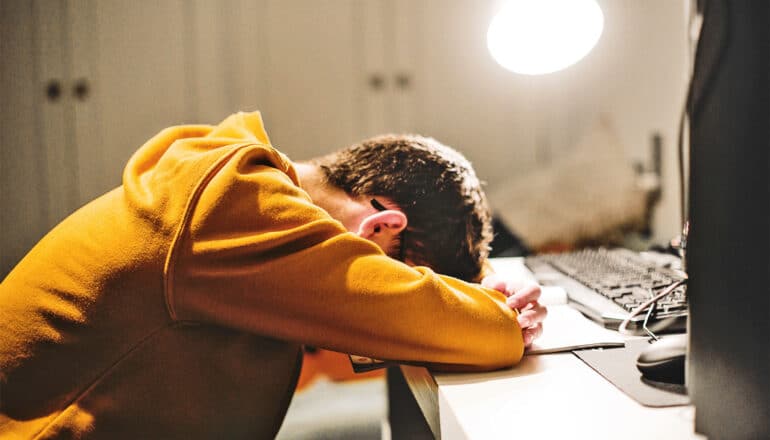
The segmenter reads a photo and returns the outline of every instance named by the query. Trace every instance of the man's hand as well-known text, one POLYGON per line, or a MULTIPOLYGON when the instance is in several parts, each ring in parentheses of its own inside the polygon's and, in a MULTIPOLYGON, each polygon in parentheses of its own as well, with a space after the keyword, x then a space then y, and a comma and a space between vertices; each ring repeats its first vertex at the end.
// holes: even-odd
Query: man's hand
POLYGON ((522 329, 525 346, 529 347, 535 339, 541 335, 543 330, 543 326, 542 322, 545 318, 547 314, 547 308, 538 302, 541 294, 541 290, 538 284, 528 281, 508 279, 498 274, 492 274, 481 280, 481 285, 485 287, 500 291, 507 296, 507 305, 519 312, 517 320, 522 329))

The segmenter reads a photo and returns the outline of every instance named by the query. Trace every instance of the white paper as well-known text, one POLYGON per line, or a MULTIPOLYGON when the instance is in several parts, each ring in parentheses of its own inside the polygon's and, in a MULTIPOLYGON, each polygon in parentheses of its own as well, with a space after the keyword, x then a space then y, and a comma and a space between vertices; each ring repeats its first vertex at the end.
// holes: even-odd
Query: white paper
POLYGON ((541 354, 568 351, 580 348, 603 347, 624 347, 624 338, 617 332, 605 328, 585 317, 577 310, 567 305, 548 306, 548 314, 543 324, 543 334, 533 342, 532 346, 526 350, 525 354, 541 354))

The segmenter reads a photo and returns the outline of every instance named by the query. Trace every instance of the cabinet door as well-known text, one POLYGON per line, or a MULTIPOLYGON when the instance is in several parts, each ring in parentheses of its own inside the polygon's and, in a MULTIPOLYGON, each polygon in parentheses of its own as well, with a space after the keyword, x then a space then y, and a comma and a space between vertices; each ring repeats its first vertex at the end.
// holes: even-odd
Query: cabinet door
POLYGON ((391 53, 389 44, 392 38, 391 14, 389 9, 388 0, 369 0, 356 3, 354 11, 355 37, 358 42, 357 47, 351 47, 359 56, 365 83, 364 89, 360 95, 361 107, 358 119, 359 125, 358 130, 362 138, 393 131, 391 127, 393 82, 390 61, 391 53))
POLYGON ((88 90, 86 95, 76 100, 76 122, 74 126, 79 162, 80 196, 83 203, 121 184, 122 171, 131 154, 148 139, 167 126, 188 122, 195 118, 193 112, 196 92, 191 86, 194 71, 190 67, 191 36, 193 32, 191 16, 192 10, 182 0, 171 0, 139 5, 119 0, 71 0, 72 39, 71 43, 73 77, 75 81, 83 81, 88 90))
POLYGON ((421 1, 416 2, 412 0, 384 0, 388 5, 384 17, 387 27, 390 31, 383 47, 388 57, 388 70, 390 74, 393 86, 389 106, 389 131, 402 133, 418 131, 419 125, 417 119, 422 104, 417 95, 419 88, 424 86, 421 82, 429 78, 420 79, 417 75, 420 64, 420 55, 426 48, 420 43, 424 41, 423 28, 423 5, 421 1))
POLYGON ((347 145, 356 139, 359 125, 360 61, 355 58, 353 49, 357 43, 354 28, 353 13, 355 0, 318 1, 314 0, 274 0, 267 2, 265 10, 266 52, 265 74, 268 81, 266 102, 262 105, 268 131, 274 144, 295 159, 305 159, 347 145))
POLYGON ((267 0, 188 0, 186 6, 191 17, 192 30, 189 43, 192 49, 187 61, 191 86, 194 91, 194 114, 199 122, 215 124, 230 114, 239 111, 265 110, 265 93, 267 82, 264 72, 266 39, 267 33, 264 25, 267 0))
POLYGON ((358 90, 361 108, 357 115, 357 137, 362 138, 385 133, 403 133, 416 131, 417 125, 415 118, 419 104, 415 96, 415 89, 418 85, 415 81, 415 76, 420 48, 415 42, 420 42, 421 10, 420 2, 408 0, 367 0, 354 3, 354 36, 356 43, 352 49, 353 55, 361 64, 358 82, 364 88, 358 90))
POLYGON ((46 99, 46 89, 38 75, 35 36, 36 31, 33 3, 18 1, 0 1, 0 83, 0 175, 0 280, 4 277, 18 261, 48 229, 47 162, 41 135, 41 117, 40 106, 46 99))
POLYGON ((37 71, 36 92, 33 99, 38 107, 40 124, 39 140, 43 144, 40 158, 41 170, 45 172, 47 178, 39 184, 46 194, 47 224, 50 228, 69 215, 79 204, 78 194, 77 155, 72 152, 75 146, 71 134, 70 126, 72 119, 72 102, 69 96, 70 80, 68 69, 69 61, 66 49, 63 44, 69 33, 68 23, 61 18, 66 15, 67 5, 65 0, 33 1, 35 32, 34 37, 37 71))

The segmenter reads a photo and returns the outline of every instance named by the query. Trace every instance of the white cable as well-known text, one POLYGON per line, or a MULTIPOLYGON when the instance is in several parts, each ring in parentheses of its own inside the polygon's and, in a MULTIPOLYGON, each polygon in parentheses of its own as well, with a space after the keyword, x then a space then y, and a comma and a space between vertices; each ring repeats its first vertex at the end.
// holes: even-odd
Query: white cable
MULTIPOLYGON (((631 335, 638 336, 633 332, 628 330, 627 327, 631 320, 640 314, 650 306, 671 293, 678 287, 684 284, 687 280, 680 280, 671 284, 665 289, 630 312, 629 316, 622 322, 618 329, 618 332, 625 335, 631 335)), ((659 328, 649 329, 652 331, 656 331, 668 326, 670 319, 660 320, 658 324, 659 328)))

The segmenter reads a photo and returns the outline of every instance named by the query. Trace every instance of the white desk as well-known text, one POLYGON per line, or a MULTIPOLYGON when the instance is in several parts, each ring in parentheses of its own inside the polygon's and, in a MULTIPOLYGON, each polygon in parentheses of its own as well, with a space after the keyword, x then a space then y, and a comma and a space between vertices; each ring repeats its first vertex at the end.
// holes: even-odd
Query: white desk
POLYGON ((511 369, 491 373, 433 374, 421 367, 402 366, 401 370, 427 422, 437 439, 508 439, 512 438, 573 439, 705 439, 693 432, 693 407, 648 408, 635 402, 570 353, 525 357, 519 365, 511 369))
MULTIPOLYGON (((434 436, 443 439, 478 439, 482 440, 519 438, 530 439, 633 439, 658 440, 706 439, 693 431, 694 408, 690 406, 651 408, 640 405, 610 383, 571 353, 525 356, 519 365, 509 369, 486 373, 434 374, 422 367, 402 366, 401 371, 434 436)), ((503 270, 521 270, 506 261, 503 270)))

